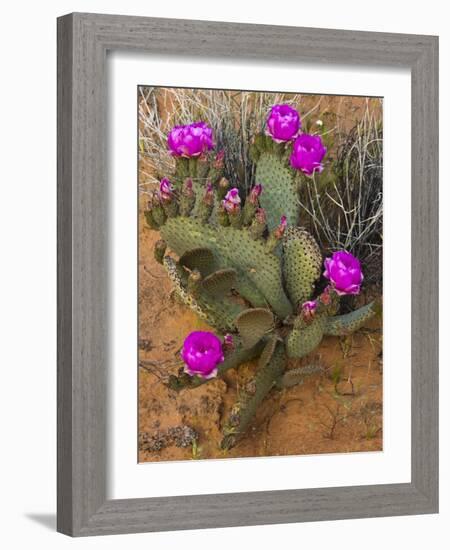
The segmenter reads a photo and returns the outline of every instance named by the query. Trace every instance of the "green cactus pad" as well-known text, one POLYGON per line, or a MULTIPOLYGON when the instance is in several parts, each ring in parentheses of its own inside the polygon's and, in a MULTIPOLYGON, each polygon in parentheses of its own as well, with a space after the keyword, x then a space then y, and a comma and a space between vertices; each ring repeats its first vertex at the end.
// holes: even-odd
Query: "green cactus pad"
POLYGON ((314 239, 306 230, 296 227, 288 227, 283 238, 283 272, 286 284, 287 291, 292 303, 296 309, 300 305, 311 297, 313 290, 315 281, 320 277, 322 264, 322 256, 318 245, 314 239))
POLYGON ((323 338, 326 324, 326 317, 320 316, 315 319, 312 323, 301 328, 294 328, 286 339, 286 349, 288 357, 295 358, 300 358, 310 353, 319 345, 323 338))
POLYGON ((166 223, 161 229, 161 236, 177 254, 182 255, 188 250, 202 247, 209 248, 213 253, 219 269, 234 268, 237 273, 237 281, 236 290, 253 305, 258 306, 268 303, 275 313, 283 319, 292 313, 292 306, 283 289, 280 259, 274 255, 267 252, 262 242, 254 241, 246 231, 235 229, 231 227, 213 227, 206 225, 201 225, 197 220, 190 218, 177 217, 168 219, 166 223))
POLYGON ((325 334, 329 335, 340 336, 349 334, 354 332, 360 328, 371 318, 377 313, 377 302, 372 302, 350 313, 343 315, 328 318, 325 328, 325 334))
POLYGON ((276 335, 274 333, 268 340, 264 348, 258 361, 258 369, 264 368, 271 359, 275 350, 277 342, 279 341, 276 335))
POLYGON ((298 199, 297 186, 294 179, 294 173, 280 158, 271 153, 262 153, 259 158, 256 169, 255 178, 255 183, 261 183, 263 187, 262 195, 259 198, 260 205, 265 209, 267 217, 267 225, 270 232, 279 225, 281 216, 285 215, 289 226, 297 226, 300 209, 298 199))
POLYGON ((191 270, 197 269, 204 278, 217 270, 217 265, 215 261, 214 255, 210 249, 206 248, 197 248, 188 250, 180 257, 179 264, 191 270))
POLYGON ((288 370, 281 376, 277 382, 277 388, 280 389, 294 387, 294 386, 302 384, 306 377, 310 376, 317 373, 324 373, 324 368, 318 365, 312 364, 288 370))
POLYGON ((216 298, 221 298, 228 294, 236 284, 237 279, 235 270, 231 268, 219 270, 207 276, 202 282, 202 287, 207 293, 216 298))
POLYGON ((246 299, 252 306, 256 307, 260 307, 267 308, 269 304, 263 294, 259 291, 248 277, 240 276, 238 270, 238 280, 237 284, 236 289, 242 297, 246 299))
POLYGON ((154 219, 153 215, 151 210, 148 210, 144 212, 144 216, 147 224, 151 229, 155 230, 159 229, 159 226, 154 219))
POLYGON ((154 205, 151 211, 154 222, 159 226, 162 226, 165 222, 167 217, 161 205, 157 204, 159 205, 154 205))
POLYGON ((251 309, 248 309, 239 314, 235 320, 235 324, 241 336, 244 347, 248 348, 252 347, 272 329, 274 320, 273 315, 269 310, 261 308, 255 308, 251 309))
POLYGON ((203 319, 220 332, 231 332, 235 331, 234 319, 246 308, 228 298, 216 298, 212 296, 199 285, 196 291, 195 296, 187 290, 187 286, 189 279, 187 272, 174 260, 169 256, 165 256, 164 260, 164 264, 175 290, 181 301, 196 313, 199 317, 203 319))
POLYGON ((234 406, 228 422, 224 427, 223 431, 225 436, 220 444, 223 449, 229 449, 234 446, 242 435, 244 435, 255 414, 258 407, 276 383, 285 370, 286 362, 285 352, 283 343, 278 341, 274 352, 270 360, 263 367, 258 369, 256 376, 250 385, 252 386, 252 391, 247 391, 234 406))

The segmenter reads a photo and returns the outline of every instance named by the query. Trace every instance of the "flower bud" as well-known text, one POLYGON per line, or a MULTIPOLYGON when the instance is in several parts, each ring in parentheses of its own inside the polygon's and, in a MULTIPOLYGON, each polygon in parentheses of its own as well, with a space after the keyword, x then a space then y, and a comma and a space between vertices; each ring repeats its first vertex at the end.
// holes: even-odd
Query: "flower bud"
POLYGON ((275 230, 275 236, 279 241, 283 236, 287 226, 287 219, 285 215, 283 215, 280 220, 280 224, 279 225, 275 230))
POLYGON ((180 214, 183 216, 189 216, 194 206, 195 202, 195 194, 193 188, 193 182, 191 178, 186 178, 183 184, 180 201, 180 214))
POLYGON ((160 183, 159 192, 159 196, 162 202, 166 201, 168 202, 172 200, 174 196, 173 192, 173 188, 171 183, 168 178, 163 178, 160 183))
POLYGON ((239 194, 239 190, 236 188, 232 188, 225 196, 224 200, 222 202, 223 206, 228 213, 233 213, 240 210, 241 200, 239 194))
POLYGON ((331 304, 332 299, 330 293, 330 286, 327 286, 319 297, 320 300, 323 305, 327 306, 331 304))
POLYGON ((249 196, 249 200, 254 206, 258 205, 258 200, 263 188, 261 184, 256 184, 252 189, 249 196))
POLYGON ((217 170, 223 170, 224 164, 224 160, 225 152, 222 148, 222 150, 218 152, 213 162, 213 167, 217 170))
POLYGON ((235 347, 234 339, 232 334, 228 333, 224 335, 223 344, 223 350, 225 355, 228 355, 234 351, 235 347))
POLYGON ((317 307, 317 301, 315 300, 311 300, 313 301, 308 301, 304 302, 301 306, 301 315, 303 319, 306 323, 310 323, 314 319, 317 307))
POLYGON ((214 204, 214 192, 212 184, 209 181, 206 187, 204 195, 198 209, 198 216, 202 224, 207 223, 211 215, 214 204))
POLYGON ((219 180, 217 187, 218 192, 218 196, 220 200, 224 199, 224 198, 228 191, 230 186, 229 181, 225 178, 224 177, 219 180))
POLYGON ((265 231, 266 227, 266 214, 264 208, 257 208, 255 214, 254 218, 249 229, 250 236, 254 239, 258 239, 262 237, 265 231))
POLYGON ((204 203, 210 206, 212 206, 214 202, 214 191, 211 182, 208 182, 205 189, 205 193, 203 199, 204 203))

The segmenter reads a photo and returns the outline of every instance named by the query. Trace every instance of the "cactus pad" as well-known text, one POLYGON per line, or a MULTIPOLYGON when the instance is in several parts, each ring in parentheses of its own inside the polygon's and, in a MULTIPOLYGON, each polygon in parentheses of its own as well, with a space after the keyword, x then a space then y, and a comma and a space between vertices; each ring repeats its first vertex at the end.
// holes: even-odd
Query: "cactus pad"
POLYGON ((273 328, 274 319, 272 314, 269 310, 261 308, 254 308, 252 309, 248 309, 239 314, 235 320, 235 324, 241 336, 244 347, 248 348, 252 347, 266 334, 273 328))
POLYGON ((179 264, 191 270, 197 269, 204 278, 218 269, 214 258, 214 254, 207 248, 196 248, 194 249, 188 250, 179 258, 179 264))
POLYGON ((256 410, 259 405, 274 386, 279 378, 283 374, 286 364, 286 357, 283 343, 280 340, 277 344, 269 362, 259 368, 255 377, 250 385, 253 390, 244 393, 238 403, 234 406, 228 422, 223 429, 225 436, 222 441, 221 446, 225 450, 235 445, 238 440, 246 431, 255 414, 256 410))
POLYGON ((264 244, 252 239, 247 231, 235 229, 231 227, 214 227, 202 225, 197 220, 190 218, 178 217, 169 219, 161 228, 161 235, 168 244, 177 254, 182 255, 189 250, 202 247, 209 248, 213 253, 219 268, 234 268, 237 273, 237 291, 253 305, 260 305, 267 302, 280 318, 285 318, 292 313, 292 306, 284 291, 282 283, 281 264, 279 258, 265 250, 264 244))
POLYGON ((264 368, 265 366, 271 359, 275 350, 278 339, 276 335, 272 335, 267 342, 260 356, 258 363, 258 368, 264 368))
POLYGON ((270 232, 277 227, 280 222, 281 216, 285 215, 287 219, 288 225, 295 226, 298 222, 300 208, 298 200, 297 186, 294 179, 294 172, 288 167, 284 161, 273 153, 266 152, 261 154, 258 160, 255 177, 255 181, 262 184, 263 190, 259 200, 261 205, 265 209, 267 216, 267 224, 270 232))
POLYGON ((202 282, 202 287, 207 293, 216 298, 221 298, 228 294, 236 284, 236 271, 231 268, 227 269, 219 270, 207 276, 202 282))
POLYGON ((283 239, 283 270, 288 294, 295 308, 296 308, 311 297, 314 287, 315 281, 320 277, 322 264, 322 256, 319 248, 316 242, 310 234, 304 229, 297 227, 288 227, 283 239))
POLYGON ((312 364, 288 370, 280 377, 277 383, 277 387, 280 389, 287 388, 302 384, 306 377, 316 373, 321 373, 325 370, 319 365, 312 364))
POLYGON ((337 336, 350 334, 362 327, 364 323, 374 316, 377 312, 377 306, 376 302, 372 302, 350 313, 343 315, 328 318, 325 327, 325 333, 328 335, 332 335, 337 336))
POLYGON ((188 275, 183 268, 169 256, 164 257, 164 265, 173 284, 175 290, 181 301, 196 313, 199 317, 203 319, 220 332, 231 332, 235 330, 234 320, 245 307, 235 302, 230 299, 223 298, 217 299, 200 287, 194 295, 187 290, 188 275))
POLYGON ((322 316, 319 316, 310 324, 303 327, 295 327, 288 336, 286 340, 286 349, 288 357, 300 358, 310 353, 319 345, 323 338, 326 324, 326 317, 322 316))

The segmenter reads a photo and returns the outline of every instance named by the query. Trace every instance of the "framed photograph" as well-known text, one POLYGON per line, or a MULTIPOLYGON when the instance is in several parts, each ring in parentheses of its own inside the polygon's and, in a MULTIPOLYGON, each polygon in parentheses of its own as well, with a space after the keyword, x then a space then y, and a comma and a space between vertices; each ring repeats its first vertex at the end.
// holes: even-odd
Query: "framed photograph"
POLYGON ((432 513, 438 512, 438 218, 438 37, 74 13, 58 19, 58 531, 76 536, 432 513))

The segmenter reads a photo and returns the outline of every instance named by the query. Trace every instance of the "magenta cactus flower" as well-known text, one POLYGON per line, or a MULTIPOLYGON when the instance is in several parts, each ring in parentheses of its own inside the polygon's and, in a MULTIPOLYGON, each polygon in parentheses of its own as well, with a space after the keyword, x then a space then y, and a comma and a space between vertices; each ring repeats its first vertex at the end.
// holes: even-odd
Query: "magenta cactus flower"
POLYGON ((323 144, 321 137, 317 135, 301 134, 294 143, 292 153, 290 157, 290 163, 293 168, 299 170, 308 175, 311 175, 315 172, 320 172, 324 169, 321 163, 328 149, 323 144))
POLYGON ((272 137, 273 140, 279 143, 289 141, 293 139, 297 136, 301 126, 300 116, 296 110, 287 104, 277 104, 272 107, 267 121, 266 134, 272 137))
POLYGON ((218 365, 224 361, 224 355, 221 341, 215 334, 205 331, 194 331, 189 334, 185 340, 181 352, 181 356, 185 364, 184 371, 191 376, 197 376, 207 379, 217 376, 218 369, 218 365))
POLYGON ((204 122, 200 121, 184 126, 175 126, 168 135, 168 146, 172 155, 186 157, 196 157, 214 148, 212 129, 204 122))
POLYGON ((172 200, 173 196, 173 188, 171 183, 168 178, 163 178, 160 182, 159 192, 161 200, 165 201, 169 201, 172 200))
POLYGON ((239 191, 237 188, 233 188, 228 191, 222 203, 223 206, 227 212, 232 213, 236 211, 240 208, 241 200, 239 195, 239 191))
POLYGON ((350 253, 346 251, 338 251, 333 253, 332 258, 326 258, 324 262, 325 269, 324 276, 330 280, 332 287, 338 295, 357 294, 360 292, 360 287, 363 280, 363 275, 359 260, 350 253))

